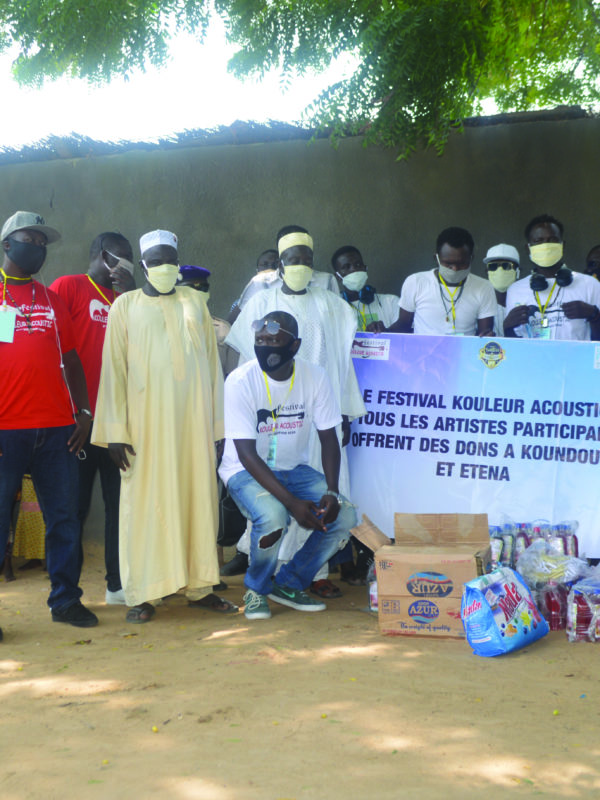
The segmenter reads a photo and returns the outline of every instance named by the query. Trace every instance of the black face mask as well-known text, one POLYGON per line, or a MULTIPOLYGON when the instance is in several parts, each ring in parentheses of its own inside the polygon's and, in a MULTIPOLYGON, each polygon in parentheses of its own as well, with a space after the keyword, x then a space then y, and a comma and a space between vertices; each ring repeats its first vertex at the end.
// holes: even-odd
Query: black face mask
POLYGON ((269 373, 277 370, 294 358, 295 353, 293 350, 293 346, 296 340, 290 340, 287 345, 281 346, 255 345, 254 348, 259 365, 264 372, 269 373))
POLYGON ((5 251, 8 258, 24 272, 30 275, 36 274, 41 269, 46 257, 46 247, 19 241, 9 237, 9 248, 5 251))

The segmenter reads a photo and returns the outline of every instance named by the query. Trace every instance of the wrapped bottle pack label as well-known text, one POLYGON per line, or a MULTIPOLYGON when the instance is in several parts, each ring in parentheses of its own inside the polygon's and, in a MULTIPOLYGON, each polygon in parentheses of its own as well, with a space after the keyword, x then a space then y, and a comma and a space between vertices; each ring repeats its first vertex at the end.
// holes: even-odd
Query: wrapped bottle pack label
POLYGON ((533 643, 547 634, 549 629, 548 625, 540 613, 525 582, 518 573, 507 567, 500 567, 489 574, 481 576, 465 584, 462 597, 461 614, 466 636, 476 655, 485 656, 495 656, 511 652, 533 643))

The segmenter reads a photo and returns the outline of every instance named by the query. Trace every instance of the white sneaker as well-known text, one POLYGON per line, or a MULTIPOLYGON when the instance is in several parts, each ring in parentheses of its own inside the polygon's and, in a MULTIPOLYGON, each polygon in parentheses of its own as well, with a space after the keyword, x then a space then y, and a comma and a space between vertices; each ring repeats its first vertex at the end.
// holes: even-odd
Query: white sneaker
POLYGON ((105 599, 106 604, 113 605, 126 605, 125 595, 123 589, 115 591, 111 591, 106 588, 105 599))

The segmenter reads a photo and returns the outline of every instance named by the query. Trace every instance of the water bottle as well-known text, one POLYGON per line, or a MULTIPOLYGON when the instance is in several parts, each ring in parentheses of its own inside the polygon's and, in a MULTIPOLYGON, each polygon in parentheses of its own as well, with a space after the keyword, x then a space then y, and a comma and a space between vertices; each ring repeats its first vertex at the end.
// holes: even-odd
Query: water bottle
POLYGON ((567 595, 565 587, 559 584, 555 581, 549 581, 542 595, 542 612, 544 617, 548 623, 551 631, 562 630, 566 629, 567 619, 567 595))

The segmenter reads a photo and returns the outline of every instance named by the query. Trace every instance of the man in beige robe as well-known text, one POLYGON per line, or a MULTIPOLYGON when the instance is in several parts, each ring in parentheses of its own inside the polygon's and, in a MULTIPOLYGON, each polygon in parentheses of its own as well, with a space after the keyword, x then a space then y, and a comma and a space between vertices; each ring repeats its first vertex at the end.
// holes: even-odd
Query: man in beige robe
POLYGON ((238 608, 212 593, 212 586, 219 582, 216 546, 218 519, 215 443, 223 438, 223 380, 211 317, 200 293, 185 287, 175 288, 178 272, 177 239, 173 233, 158 230, 146 234, 140 239, 141 265, 147 280, 143 288, 118 297, 110 310, 103 354, 103 361, 92 443, 107 447, 122 472, 119 549, 121 576, 130 622, 147 622, 155 614, 152 601, 185 588, 190 604, 227 614, 238 608))

